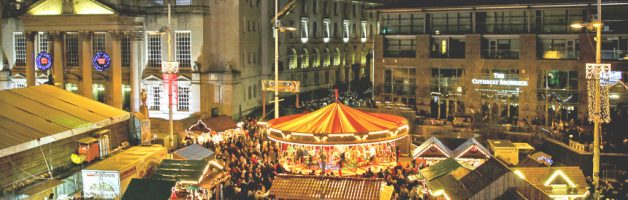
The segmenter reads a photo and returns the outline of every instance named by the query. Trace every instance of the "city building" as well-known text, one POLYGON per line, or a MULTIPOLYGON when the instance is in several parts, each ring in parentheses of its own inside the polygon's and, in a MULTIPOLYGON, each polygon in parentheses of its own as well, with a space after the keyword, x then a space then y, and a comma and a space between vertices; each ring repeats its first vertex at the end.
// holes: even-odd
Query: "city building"
POLYGON ((172 0, 172 35, 169 37, 167 6, 168 0, 137 0, 131 1, 107 0, 2 0, 2 27, 0 58, 0 89, 17 88, 42 84, 49 81, 49 74, 53 75, 55 85, 98 101, 131 111, 139 111, 141 90, 145 90, 147 94, 147 104, 151 118, 168 119, 168 93, 165 89, 161 71, 162 63, 169 60, 169 55, 180 65, 174 93, 174 120, 187 119, 195 113, 209 114, 215 107, 219 114, 237 117, 250 111, 260 105, 259 91, 263 67, 260 57, 262 50, 262 30, 271 30, 267 20, 261 20, 261 11, 269 9, 269 3, 260 0, 228 1, 172 0), (101 71, 92 67, 95 54, 101 51, 108 53, 110 60, 110 67, 101 71), (36 58, 43 50, 51 55, 52 69, 43 71, 35 68, 36 58), (173 46, 169 49, 169 38, 173 46))
MULTIPOLYGON (((514 117, 531 121, 537 116, 543 121, 546 115, 551 121, 577 119, 583 120, 587 109, 587 86, 585 76, 585 63, 594 63, 595 32, 585 29, 575 29, 569 26, 575 23, 591 22, 596 14, 596 1, 488 1, 409 1, 405 0, 386 4, 373 9, 379 16, 379 34, 375 43, 375 92, 378 100, 386 101, 403 102, 435 117, 446 118, 453 115, 481 113, 492 118, 514 117)), ((615 78, 628 78, 628 64, 626 52, 628 48, 628 16, 624 11, 628 6, 624 1, 603 1, 603 19, 602 58, 604 63, 611 63, 615 78)), ((614 111, 626 109, 628 92, 623 85, 611 88, 609 97, 614 111)))
MULTIPOLYGON (((280 47, 279 46, 280 74, 280 80, 296 80, 301 82, 301 92, 305 95, 309 92, 321 89, 330 89, 338 84, 347 89, 351 90, 350 80, 371 79, 372 61, 374 38, 377 28, 377 14, 366 10, 378 5, 382 1, 364 0, 353 1, 347 0, 297 0, 291 11, 280 18, 282 26, 295 28, 295 31, 279 33, 280 47)), ((273 63, 272 52, 264 52, 271 55, 264 55, 271 60, 263 63, 273 63)), ((274 16, 274 9, 269 9, 270 16, 274 16)), ((286 3, 280 3, 281 7, 286 3)))

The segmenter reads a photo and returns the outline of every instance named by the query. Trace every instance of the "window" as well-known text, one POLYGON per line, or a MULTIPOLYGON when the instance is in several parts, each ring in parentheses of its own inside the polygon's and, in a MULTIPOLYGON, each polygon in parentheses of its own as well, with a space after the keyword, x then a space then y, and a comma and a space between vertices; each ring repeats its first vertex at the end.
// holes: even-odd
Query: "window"
POLYGON ((431 32, 436 34, 449 33, 467 33, 471 31, 471 13, 465 12, 459 13, 431 13, 431 32))
POLYGON ((349 25, 350 27, 349 23, 350 24, 349 20, 343 20, 343 33, 342 31, 343 36, 343 40, 345 43, 349 41, 350 34, 349 25))
POLYGON ((327 48, 325 48, 323 55, 323 66, 325 67, 329 67, 331 63, 330 62, 331 57, 330 52, 331 51, 327 48))
POLYGON ((324 15, 327 15, 325 16, 329 15, 328 4, 328 2, 326 1, 324 2, 323 3, 323 9, 324 15))
POLYGON ((329 42, 330 38, 330 19, 324 19, 323 22, 323 40, 325 43, 329 42))
POLYGON ((544 39, 540 39, 537 47, 539 47, 538 53, 537 57, 544 59, 577 59, 579 56, 579 44, 578 39, 553 39, 548 38, 544 39))
POLYGON ((332 56, 333 62, 332 62, 334 66, 339 66, 341 62, 341 53, 339 48, 336 48, 333 55, 332 56))
POLYGON ((121 45, 122 63, 122 67, 130 67, 131 61, 130 42, 131 44, 129 36, 124 36, 121 41, 121 45))
POLYGON ((23 33, 14 33, 14 52, 15 66, 25 66, 26 64, 26 44, 25 37, 23 33))
POLYGON ((321 59, 319 50, 316 48, 313 49, 312 60, 312 67, 319 67, 321 63, 321 59))
POLYGON ((460 68, 432 68, 432 73, 431 92, 436 92, 441 93, 441 96, 445 96, 454 95, 462 93, 461 87, 463 86, 462 82, 462 78, 464 70, 460 68))
POLYGON ((309 53, 307 49, 302 49, 302 53, 300 57, 300 60, 301 68, 308 68, 310 64, 309 57, 309 53))
MULTIPOLYGON (((94 55, 98 52, 101 51, 105 51, 105 33, 94 33, 92 40, 92 55, 94 55)), ((108 53, 110 53, 109 51, 108 53)))
POLYGON ((149 68, 160 68, 162 59, 161 58, 161 35, 157 32, 148 32, 147 35, 147 64, 149 68))
POLYGON ((603 60, 628 60, 628 37, 624 36, 617 36, 615 37, 603 37, 601 55, 603 60))
POLYGON ((415 92, 416 84, 416 69, 413 67, 406 67, 400 68, 394 67, 385 67, 384 72, 384 93, 405 96, 414 96, 415 92))
POLYGON ((309 19, 307 18, 302 18, 301 21, 301 32, 300 30, 301 35, 301 39, 302 43, 306 43, 308 41, 309 37, 309 32, 308 25, 309 19))
POLYGON ((176 5, 192 5, 192 0, 176 0, 176 5))
MULTIPOLYGON (((480 32, 495 33, 518 33, 527 32, 526 17, 525 11, 497 11, 493 12, 489 12, 485 13, 485 21, 483 24, 481 19, 479 19, 479 26, 480 32)), ((482 16, 484 14, 478 13, 478 16, 482 16)))
POLYGON ((314 0, 312 1, 313 3, 312 7, 313 13, 313 14, 317 14, 318 4, 318 0, 314 0))
POLYGON ((49 52, 48 47, 49 42, 48 39, 48 34, 43 32, 39 32, 38 35, 37 40, 38 38, 38 51, 35 53, 44 52, 49 52))
POLYGON ((384 57, 416 57, 416 49, 415 51, 416 45, 416 40, 414 39, 401 39, 385 38, 384 41, 384 57))
POLYGON ((519 39, 500 39, 486 38, 482 40, 482 44, 483 48, 482 53, 483 58, 488 59, 519 59, 519 39))
POLYGON ((338 31, 338 26, 336 25, 339 25, 335 22, 334 21, 333 32, 333 36, 334 38, 338 38, 338 33, 337 35, 338 31))
MULTIPOLYGON (((303 14, 307 13, 307 0, 302 0, 301 3, 301 13, 303 14)), ((317 0, 313 0, 315 1, 317 0)))
POLYGON ((295 49, 291 49, 289 53, 290 53, 288 57, 288 65, 289 69, 296 69, 298 65, 298 55, 296 50, 295 49))
POLYGON ((356 17, 357 13, 357 4, 352 4, 352 13, 353 17, 356 17))
POLYGON ((104 84, 92 84, 92 99, 96 100, 102 103, 105 103, 106 99, 106 93, 105 89, 104 84))
POLYGON ((78 67, 79 65, 79 51, 78 38, 78 34, 74 33, 67 33, 65 34, 66 42, 66 52, 65 56, 66 60, 66 65, 69 67, 78 67))
POLYGON ((180 111, 189 111, 189 101, 190 91, 190 87, 186 85, 179 85, 178 88, 178 101, 177 110, 180 111))
POLYGON ((155 4, 162 5, 163 5, 163 1, 165 0, 155 0, 153 1, 155 4))
POLYGON ((335 16, 338 16, 338 2, 335 2, 334 0, 333 5, 334 3, 333 7, 333 11, 335 16))
POLYGON ((362 21, 361 24, 361 37, 360 39, 362 43, 363 41, 363 43, 367 41, 367 23, 366 21, 362 21))
POLYGON ((574 23, 582 23, 584 20, 584 16, 583 14, 584 10, 542 10, 542 24, 543 28, 542 29, 544 33, 555 33, 574 32, 578 32, 582 30, 579 30, 570 28, 570 25, 574 23))
POLYGON ((312 28, 313 32, 312 36, 313 38, 317 38, 318 36, 318 31, 317 33, 318 27, 318 25, 316 21, 314 21, 313 24, 312 28))
POLYGON ((439 37, 435 37, 431 39, 431 45, 430 54, 432 58, 465 58, 465 42, 463 38, 457 38, 439 37))
POLYGON ((175 33, 176 49, 176 58, 181 68, 190 68, 191 66, 191 32, 189 31, 179 31, 175 33))
POLYGON ((148 88, 147 93, 148 98, 147 99, 147 103, 150 110, 152 110, 156 111, 160 110, 161 96, 162 89, 161 84, 151 84, 147 86, 148 88))

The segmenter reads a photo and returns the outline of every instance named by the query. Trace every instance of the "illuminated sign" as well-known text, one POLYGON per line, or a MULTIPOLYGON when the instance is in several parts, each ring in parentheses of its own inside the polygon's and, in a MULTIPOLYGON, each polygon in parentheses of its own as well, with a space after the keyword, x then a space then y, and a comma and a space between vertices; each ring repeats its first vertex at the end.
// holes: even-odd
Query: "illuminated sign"
POLYGON ((106 52, 100 51, 94 55, 94 56, 92 61, 93 65, 96 70, 101 72, 107 70, 110 66, 110 57, 106 52))
POLYGON ((543 156, 539 156, 537 159, 537 160, 542 161, 547 164, 550 165, 554 164, 553 163, 553 159, 552 161, 551 156, 550 158, 543 156))
MULTIPOLYGON (((278 87, 279 92, 283 92, 298 93, 300 92, 300 82, 298 81, 284 81, 280 80, 279 82, 278 80, 278 87)), ((270 80, 262 80, 262 91, 274 91, 275 88, 274 81, 270 80)))
POLYGON ((117 198, 121 195, 120 190, 120 179, 119 172, 115 171, 89 170, 82 170, 83 189, 85 196, 89 197, 93 197, 97 199, 112 199, 117 198))
POLYGON ((44 71, 48 70, 52 65, 52 59, 51 55, 44 51, 41 51, 37 56, 35 62, 36 60, 36 66, 39 70, 44 71))
POLYGON ((622 79, 622 72, 620 71, 610 71, 610 73, 602 73, 600 79, 601 84, 604 85, 612 85, 616 83, 622 79))
POLYGON ((478 79, 472 79, 472 83, 474 84, 483 85, 495 85, 514 86, 528 86, 528 81, 508 80, 501 80, 503 79, 498 80, 494 80, 478 79))

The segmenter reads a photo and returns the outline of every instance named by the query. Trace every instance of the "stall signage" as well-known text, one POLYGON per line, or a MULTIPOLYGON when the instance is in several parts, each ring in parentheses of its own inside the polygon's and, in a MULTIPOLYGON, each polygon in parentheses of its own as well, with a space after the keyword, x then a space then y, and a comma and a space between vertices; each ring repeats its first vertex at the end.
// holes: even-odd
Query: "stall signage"
POLYGON ((116 171, 89 170, 82 170, 82 174, 83 186, 84 195, 88 197, 93 197, 97 199, 112 199, 120 197, 120 174, 116 171))
POLYGON ((498 80, 478 79, 472 79, 472 83, 474 84, 483 85, 495 85, 514 86, 528 86, 528 81, 508 80, 504 80, 500 79, 498 80))

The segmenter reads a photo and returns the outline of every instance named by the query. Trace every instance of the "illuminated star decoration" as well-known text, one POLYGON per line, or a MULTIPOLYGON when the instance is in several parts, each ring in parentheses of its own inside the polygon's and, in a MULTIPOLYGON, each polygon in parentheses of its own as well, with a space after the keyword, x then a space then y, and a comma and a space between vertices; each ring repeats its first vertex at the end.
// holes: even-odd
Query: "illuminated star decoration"
POLYGON ((39 53, 36 58, 36 66, 39 70, 44 71, 49 70, 52 65, 52 59, 51 55, 44 51, 43 51, 39 53))
POLYGON ((98 71, 102 72, 106 70, 110 67, 110 57, 107 53, 103 51, 98 51, 94 56, 92 61, 94 68, 98 71))

